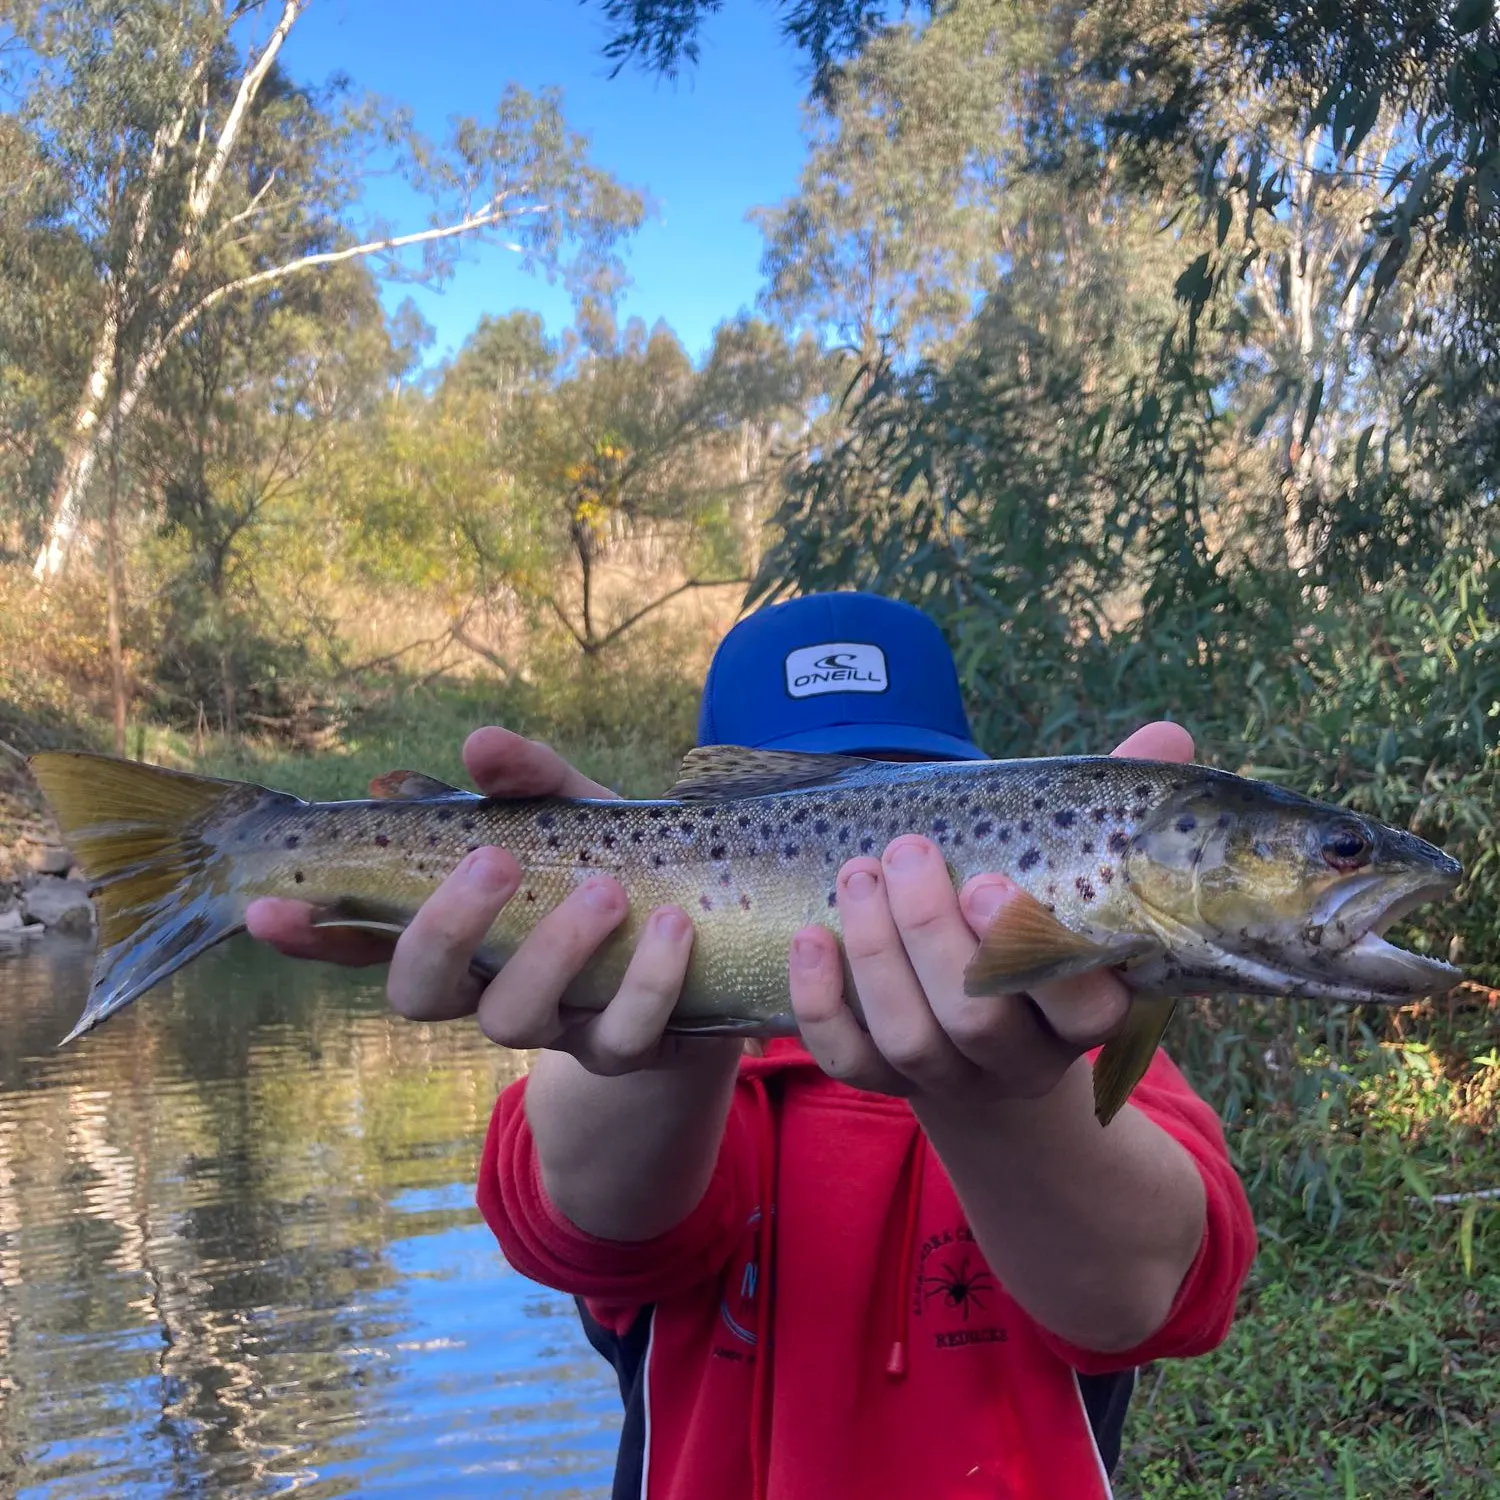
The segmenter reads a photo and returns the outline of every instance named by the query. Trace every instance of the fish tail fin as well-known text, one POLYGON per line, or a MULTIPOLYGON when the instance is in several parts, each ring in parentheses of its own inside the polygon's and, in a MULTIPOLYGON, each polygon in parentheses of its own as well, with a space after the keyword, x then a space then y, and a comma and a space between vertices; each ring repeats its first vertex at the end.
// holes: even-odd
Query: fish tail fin
POLYGON ((41 752, 28 764, 59 824, 65 841, 89 879, 99 924, 99 948, 85 1010, 60 1046, 89 1030, 208 949, 242 929, 245 901, 222 874, 222 855, 204 832, 224 815, 243 810, 266 798, 287 797, 247 783, 213 779, 87 752, 41 752))

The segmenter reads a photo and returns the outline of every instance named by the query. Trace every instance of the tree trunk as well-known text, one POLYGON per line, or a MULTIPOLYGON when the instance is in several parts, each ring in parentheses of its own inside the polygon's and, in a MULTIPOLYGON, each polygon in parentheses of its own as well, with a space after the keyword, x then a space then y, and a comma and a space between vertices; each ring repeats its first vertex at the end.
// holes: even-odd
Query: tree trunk
POLYGON ((107 631, 110 660, 115 754, 123 758, 126 753, 127 693, 123 657, 120 611, 121 587, 121 563, 118 532, 119 481, 118 441, 111 448, 111 481, 106 507, 106 527, 107 631))
POLYGON ((55 577, 64 570, 81 521, 84 498, 96 465, 98 428, 111 383, 111 371, 117 362, 118 344, 118 323, 116 309, 109 308, 96 341, 84 389, 75 412, 70 439, 52 495, 47 536, 34 564, 33 575, 39 579, 55 577))

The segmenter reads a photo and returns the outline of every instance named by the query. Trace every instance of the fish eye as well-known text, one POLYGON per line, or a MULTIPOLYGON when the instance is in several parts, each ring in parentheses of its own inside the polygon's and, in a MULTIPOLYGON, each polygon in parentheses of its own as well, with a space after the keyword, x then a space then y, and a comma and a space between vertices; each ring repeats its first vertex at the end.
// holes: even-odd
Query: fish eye
POLYGON ((1325 838, 1322 844, 1322 854, 1325 861, 1331 868, 1343 872, 1355 871, 1368 863, 1372 852, 1371 840, 1357 828, 1342 828, 1325 838))

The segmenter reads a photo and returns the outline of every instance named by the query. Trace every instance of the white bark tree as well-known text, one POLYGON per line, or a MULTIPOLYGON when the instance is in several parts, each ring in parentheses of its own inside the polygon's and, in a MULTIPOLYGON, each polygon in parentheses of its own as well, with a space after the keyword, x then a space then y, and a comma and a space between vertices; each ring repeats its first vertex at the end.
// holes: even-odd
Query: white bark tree
POLYGON ((42 579, 64 569, 82 522, 99 455, 130 422, 160 366, 181 337, 215 304, 353 259, 375 259, 393 272, 416 279, 442 276, 459 241, 497 235, 530 264, 568 275, 579 292, 612 284, 615 240, 642 217, 641 200, 586 163, 585 143, 565 130, 557 98, 508 89, 491 124, 461 119, 441 147, 416 135, 402 112, 386 104, 320 100, 288 83, 279 60, 310 0, 235 0, 223 9, 209 0, 173 6, 154 0, 121 10, 93 0, 59 0, 34 7, 13 70, 26 72, 24 115, 52 169, 70 185, 78 229, 94 246, 99 273, 99 321, 51 501, 47 532, 33 571, 42 579), (361 172, 371 161, 396 168, 433 203, 429 223, 403 232, 352 220, 361 172), (423 260, 414 268, 404 254, 416 249, 423 260))

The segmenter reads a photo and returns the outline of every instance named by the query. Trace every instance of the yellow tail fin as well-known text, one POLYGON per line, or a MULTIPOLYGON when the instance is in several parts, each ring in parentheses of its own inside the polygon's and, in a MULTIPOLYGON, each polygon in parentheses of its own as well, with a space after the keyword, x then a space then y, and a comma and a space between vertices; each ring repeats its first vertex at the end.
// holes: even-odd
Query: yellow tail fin
POLYGON ((99 919, 99 949, 85 1012, 63 1042, 71 1041, 243 926, 243 900, 237 897, 211 836, 211 826, 265 798, 297 799, 247 783, 206 778, 87 752, 42 752, 28 762, 74 856, 89 877, 99 919))

